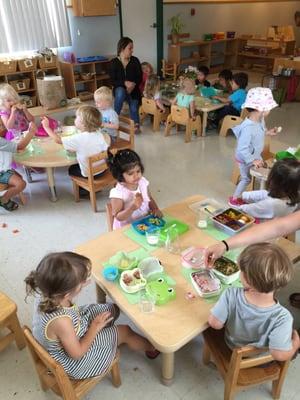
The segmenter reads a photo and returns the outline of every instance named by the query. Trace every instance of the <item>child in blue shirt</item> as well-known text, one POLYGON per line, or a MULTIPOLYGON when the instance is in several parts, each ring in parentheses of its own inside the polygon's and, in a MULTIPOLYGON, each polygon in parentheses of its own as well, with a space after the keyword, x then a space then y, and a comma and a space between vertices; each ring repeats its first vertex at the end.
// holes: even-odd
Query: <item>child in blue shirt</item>
POLYGON ((226 115, 240 116, 242 105, 245 101, 247 93, 245 90, 248 84, 248 74, 241 72, 241 73, 237 73, 233 75, 231 83, 232 89, 232 93, 228 97, 216 96, 211 97, 216 99, 225 104, 225 106, 217 111, 215 117, 214 122, 217 127, 219 123, 226 115))
POLYGON ((251 181, 250 170, 253 165, 258 168, 263 165, 261 154, 262 154, 264 146, 265 134, 270 135, 277 135, 277 128, 266 130, 264 119, 277 104, 274 100, 271 90, 268 88, 259 87, 250 89, 247 95, 243 108, 246 108, 249 113, 249 115, 241 124, 236 126, 232 129, 237 139, 237 145, 235 153, 235 158, 238 163, 240 171, 240 180, 232 197, 229 198, 229 204, 232 206, 239 206, 239 199, 246 188, 251 181))

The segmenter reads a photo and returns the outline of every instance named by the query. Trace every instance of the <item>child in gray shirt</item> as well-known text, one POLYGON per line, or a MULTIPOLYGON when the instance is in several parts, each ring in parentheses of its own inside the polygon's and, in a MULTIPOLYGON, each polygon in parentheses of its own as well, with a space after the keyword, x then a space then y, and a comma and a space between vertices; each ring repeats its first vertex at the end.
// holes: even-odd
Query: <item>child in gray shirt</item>
POLYGON ((298 349, 300 345, 298 333, 292 328, 293 319, 288 310, 281 306, 274 296, 277 290, 287 285, 292 275, 292 266, 285 252, 275 244, 267 243, 259 243, 248 247, 242 252, 239 259, 240 278, 244 288, 229 288, 225 291, 212 309, 208 324, 215 329, 222 329, 225 325, 225 341, 230 348, 239 347, 250 345, 259 348, 267 347, 275 360, 282 361, 290 359, 298 349))

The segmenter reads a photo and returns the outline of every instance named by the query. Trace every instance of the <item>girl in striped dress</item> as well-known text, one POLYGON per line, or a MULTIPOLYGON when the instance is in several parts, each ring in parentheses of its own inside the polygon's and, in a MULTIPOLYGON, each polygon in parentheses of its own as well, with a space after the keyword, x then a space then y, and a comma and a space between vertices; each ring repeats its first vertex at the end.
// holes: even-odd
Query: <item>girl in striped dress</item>
POLYGON ((73 299, 89 281, 91 266, 90 260, 83 256, 70 252, 52 253, 44 257, 35 271, 31 272, 25 280, 27 294, 38 293, 33 322, 33 335, 55 360, 59 362, 71 378, 82 379, 104 374, 109 368, 115 357, 117 348, 120 344, 125 343, 133 350, 143 350, 149 358, 154 358, 159 354, 148 340, 137 334, 127 325, 114 325, 115 320, 118 316, 118 308, 113 304, 94 304, 83 306, 78 306, 73 303, 73 299))

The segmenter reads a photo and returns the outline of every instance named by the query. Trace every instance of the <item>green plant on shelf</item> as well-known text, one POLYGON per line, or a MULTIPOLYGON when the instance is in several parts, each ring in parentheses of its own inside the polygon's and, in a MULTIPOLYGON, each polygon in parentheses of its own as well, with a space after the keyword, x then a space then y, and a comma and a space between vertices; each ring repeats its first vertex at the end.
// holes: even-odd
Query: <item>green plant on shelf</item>
POLYGON ((177 14, 169 19, 168 24, 169 25, 171 26, 171 34, 174 35, 178 35, 181 33, 184 26, 184 25, 181 19, 180 14, 177 14))

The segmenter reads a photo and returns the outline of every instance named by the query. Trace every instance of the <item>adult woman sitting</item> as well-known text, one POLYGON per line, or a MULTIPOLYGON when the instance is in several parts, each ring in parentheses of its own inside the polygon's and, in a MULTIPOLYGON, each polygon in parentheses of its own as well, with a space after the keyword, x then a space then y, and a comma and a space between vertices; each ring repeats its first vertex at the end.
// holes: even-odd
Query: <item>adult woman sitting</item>
POLYGON ((124 101, 127 101, 129 106, 131 119, 135 121, 136 130, 139 130, 139 107, 141 99, 141 94, 139 90, 139 86, 142 80, 142 71, 139 59, 133 56, 133 41, 127 37, 123 37, 118 41, 117 52, 118 56, 111 60, 109 72, 113 87, 115 99, 114 106, 116 112, 120 114, 124 101))

